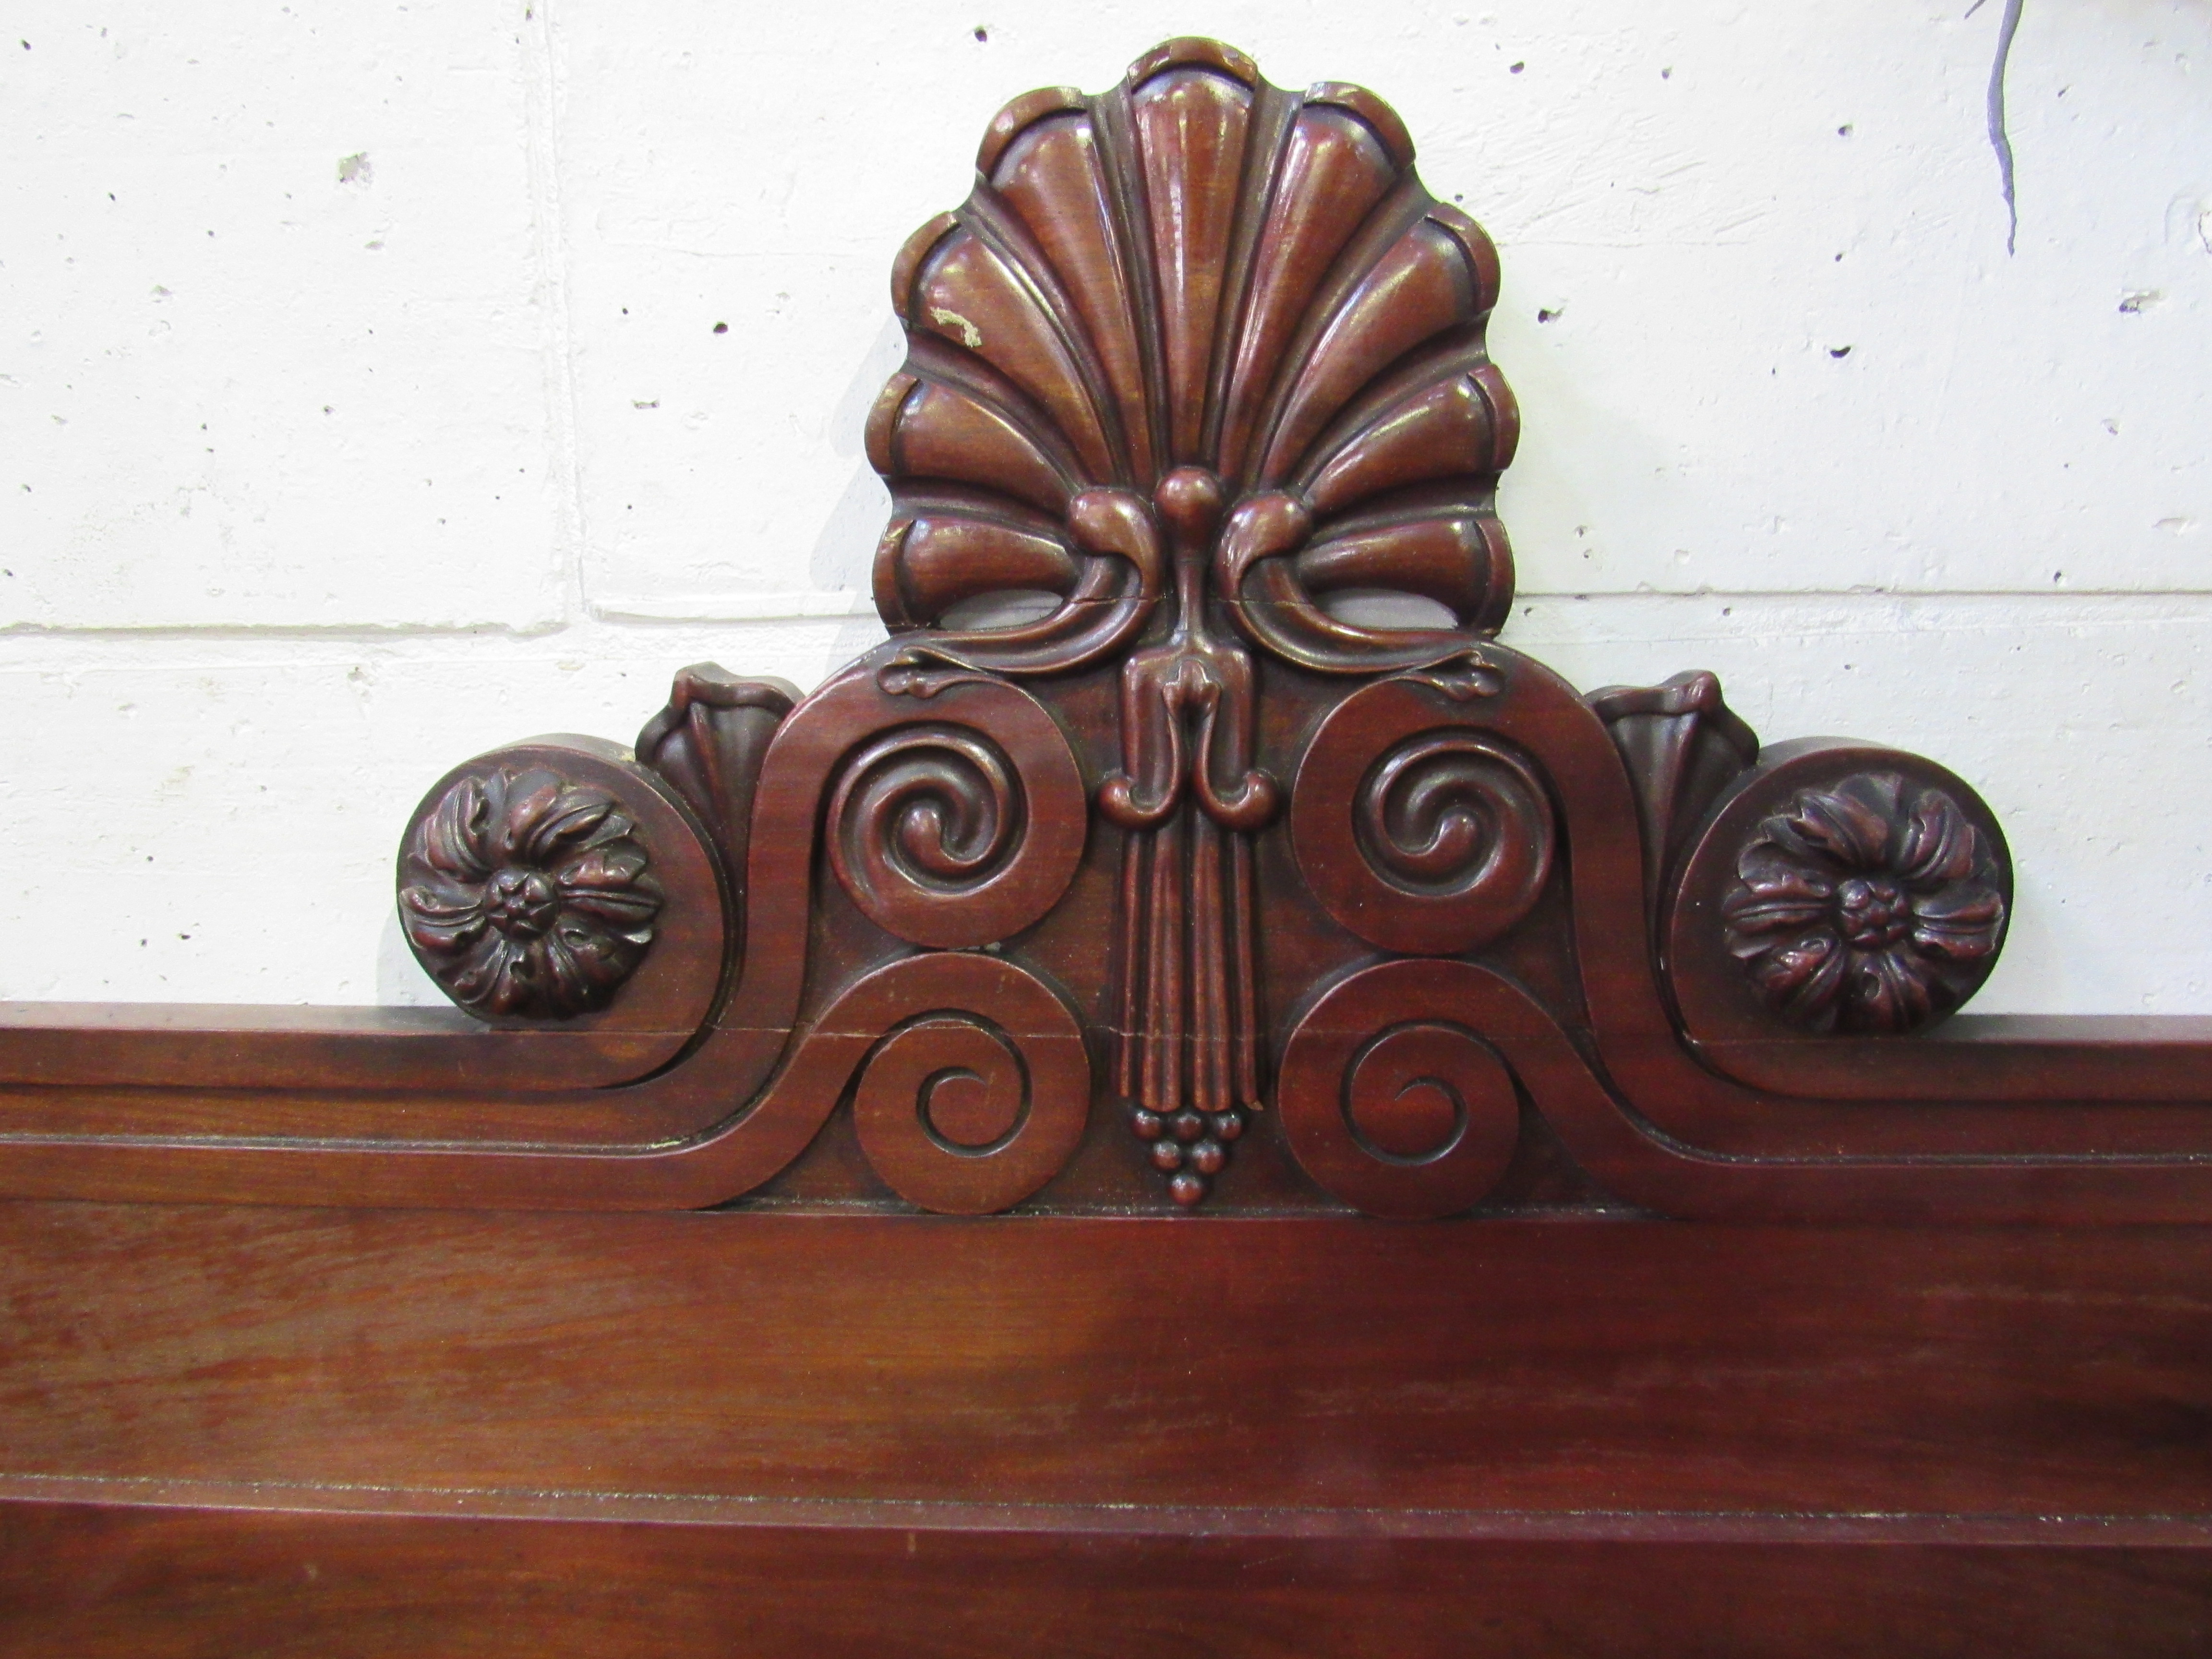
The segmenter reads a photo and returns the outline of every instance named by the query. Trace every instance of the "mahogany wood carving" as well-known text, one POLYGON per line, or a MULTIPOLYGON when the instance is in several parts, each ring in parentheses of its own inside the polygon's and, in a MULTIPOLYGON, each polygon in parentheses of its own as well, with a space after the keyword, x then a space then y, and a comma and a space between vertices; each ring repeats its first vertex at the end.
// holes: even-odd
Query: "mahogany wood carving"
POLYGON ((1483 340, 1499 264, 1480 228, 1422 186, 1406 129, 1373 94, 1335 84, 1285 93, 1230 47, 1184 40, 1148 53, 1111 92, 1030 94, 990 124, 969 200, 924 224, 892 263, 892 301, 909 343, 866 434, 894 501, 874 576, 890 641, 812 694, 695 665, 630 750, 545 738, 478 757, 434 785, 401 841, 400 909, 423 963, 474 1019, 146 1016, 15 1007, 0 1023, 0 1189, 32 1195, 630 1208, 784 1198, 1082 1212, 1154 1202, 1432 1216, 1524 1206, 1540 1192, 1693 1218, 2140 1221, 2212 1219, 2212 1026, 1951 1019, 1996 962, 2012 905, 2003 833, 1966 782, 1911 754, 1839 740, 1760 746, 1706 673, 1584 696, 1494 638, 1510 610, 1513 564, 1493 504, 1519 417, 1483 340), (1431 625, 1381 627, 1341 598, 1382 590, 1435 609, 1431 625), (1024 619, 994 626, 988 609, 1028 594, 1024 619))
POLYGON ((891 263, 908 349, 865 434, 894 502, 873 576, 890 640, 811 692, 694 664, 629 748, 542 737, 471 759, 433 783, 398 838, 399 915, 452 1011, 0 1007, 0 1652, 1863 1652, 2172 1653, 2210 1644, 2212 1022, 1960 1015, 2001 951, 2014 902, 2003 831, 1967 782, 1927 759, 1856 738, 1759 744, 1708 672, 1584 694, 1504 642, 1513 562, 1493 506, 1519 417, 1483 337, 1498 258, 1481 229, 1420 184, 1405 126, 1359 88, 1284 92, 1218 42, 1172 40, 1106 94, 1031 93, 990 123, 969 199, 925 224, 891 263))

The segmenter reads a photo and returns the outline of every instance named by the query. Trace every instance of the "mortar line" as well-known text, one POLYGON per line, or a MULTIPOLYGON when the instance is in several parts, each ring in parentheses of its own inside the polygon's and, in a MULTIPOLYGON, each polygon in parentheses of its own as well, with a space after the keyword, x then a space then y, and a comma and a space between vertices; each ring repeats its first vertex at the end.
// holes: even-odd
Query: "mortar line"
MULTIPOLYGON (((769 611, 735 615, 736 607, 718 611, 712 597, 696 599, 697 615, 652 615, 623 610, 627 599, 584 606, 560 621, 537 625, 501 623, 164 623, 143 625, 20 623, 0 624, 0 649, 10 641, 62 639, 100 641, 253 642, 295 641, 390 645, 412 640, 432 641, 481 638, 528 641, 546 640, 582 629, 653 636, 686 629, 755 630, 767 625, 836 623, 869 614, 862 597, 825 590, 820 598, 851 600, 852 609, 769 611)), ((2074 588, 2059 592, 2013 589, 1708 589, 1686 592, 1618 590, 1525 590, 1515 597, 1516 617, 1522 605, 1617 607, 1632 604, 1774 605, 1855 602, 1868 608, 1937 607, 1951 603, 2025 605, 2037 611, 2069 611, 2125 604, 2142 608, 2179 601, 2197 613, 2212 588, 2074 588)), ((1511 644, 1515 626, 1508 623, 1503 642, 1511 644)), ((2052 618, 2059 625, 2072 625, 2076 618, 2052 618)))

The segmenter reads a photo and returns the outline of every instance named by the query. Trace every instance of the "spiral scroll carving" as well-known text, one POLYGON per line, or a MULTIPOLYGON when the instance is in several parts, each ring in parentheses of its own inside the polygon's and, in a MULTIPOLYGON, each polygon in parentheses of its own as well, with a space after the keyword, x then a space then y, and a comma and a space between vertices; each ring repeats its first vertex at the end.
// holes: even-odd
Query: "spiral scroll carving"
POLYGON ((1328 993, 1302 1020, 1284 1052, 1279 1097, 1285 1133, 1298 1162, 1327 1191, 1369 1214, 1406 1219, 1439 1218, 1471 1208, 1495 1187, 1510 1163, 1518 1140, 1519 1097, 1511 1073, 1488 1042, 1434 1008, 1432 970, 1425 964, 1400 961, 1358 972, 1328 993))
MULTIPOLYGON (((1558 836, 1548 790, 1533 763, 1507 741, 1470 726, 1393 724, 1382 730, 1379 758, 1372 725, 1341 715, 1356 696, 1325 723, 1301 769, 1293 799, 1292 828, 1301 869, 1333 918, 1361 938, 1388 950, 1435 956, 1473 948, 1501 936, 1529 914, 1549 876, 1558 836)), ((1397 707, 1414 713, 1401 696, 1397 707)))
POLYGON ((908 977, 933 971, 911 963, 951 962, 965 969, 963 1000, 988 1006, 1000 1019, 963 1010, 939 1010, 913 1017, 883 1036, 864 1062, 854 1098, 855 1123, 863 1151, 879 1174, 902 1196, 924 1208, 946 1213, 986 1213, 1006 1208, 1030 1196, 1061 1169, 1079 1143, 1088 1112, 1091 1078, 1080 1030, 1064 1005, 1038 981, 1012 964, 991 957, 909 958, 908 977))
MULTIPOLYGON (((832 869, 856 904, 885 930, 915 943, 951 949, 993 943, 1029 924, 1058 896, 1080 854, 1083 825, 1079 811, 1042 818, 1032 812, 1022 771, 1001 745, 979 729, 945 722, 905 726, 884 733, 855 750, 841 767, 830 796, 827 839, 832 869)), ((1048 787, 1057 793, 1079 789, 1070 759, 1063 780, 1057 767, 1048 787)))
POLYGON ((1354 805, 1354 831, 1370 867, 1411 894, 1480 902, 1507 919, 1488 924, 1499 931, 1526 913, 1548 872, 1554 832, 1551 808, 1542 787, 1524 762, 1500 743, 1474 732, 1445 731, 1421 734, 1395 745, 1371 770, 1354 805))
POLYGON ((1344 1082, 1343 1114, 1355 1143, 1371 1158, 1384 1164, 1418 1168, 1447 1156, 1465 1135, 1469 1116, 1467 1098, 1453 1075, 1466 1071, 1464 1048, 1471 1035, 1455 1025, 1415 1022, 1393 1027, 1375 1038, 1353 1062, 1344 1082))
POLYGON ((884 915, 901 894, 915 893, 924 904, 971 890, 1003 869, 1023 833, 1023 801, 1010 765, 998 747, 979 734, 946 726, 911 727, 878 739, 856 754, 839 779, 831 803, 832 856, 839 877, 865 909, 902 933, 884 915))

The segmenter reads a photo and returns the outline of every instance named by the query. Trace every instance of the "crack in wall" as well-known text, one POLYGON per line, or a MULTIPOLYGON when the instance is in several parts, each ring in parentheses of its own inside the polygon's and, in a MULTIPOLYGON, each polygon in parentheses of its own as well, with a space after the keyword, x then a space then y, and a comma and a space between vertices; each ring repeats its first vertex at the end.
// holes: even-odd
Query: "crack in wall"
MULTIPOLYGON (((2008 211, 2007 256, 2013 257, 2016 249, 2017 222, 2014 158, 2007 128, 2005 85, 2008 60, 2024 9, 2025 0, 2006 0, 2001 19, 1987 96, 1987 132, 1998 164, 2002 198, 2008 211)), ((1976 0, 1965 15, 1970 18, 1986 0, 1976 0)))

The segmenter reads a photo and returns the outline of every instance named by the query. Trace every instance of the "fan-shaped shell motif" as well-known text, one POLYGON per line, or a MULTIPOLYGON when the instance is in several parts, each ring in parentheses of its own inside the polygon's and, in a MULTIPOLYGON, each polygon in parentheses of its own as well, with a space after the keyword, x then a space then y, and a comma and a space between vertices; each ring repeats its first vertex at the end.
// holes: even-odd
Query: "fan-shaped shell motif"
POLYGON ((1516 405, 1486 353, 1482 327, 1498 291, 1496 252, 1478 225, 1421 187, 1405 130, 1390 108, 1362 89, 1327 84, 1297 95, 1267 85, 1243 55, 1207 40, 1161 46, 1105 95, 1044 90, 1015 100, 989 126, 969 202, 921 228, 897 258, 891 286, 911 349, 870 418, 869 455, 893 488, 896 514, 878 556, 874 596, 893 631, 933 627, 962 599, 1006 589, 1045 589, 1062 602, 1026 626, 935 636, 937 647, 1001 672, 1048 672, 1097 659, 1138 634, 1170 585, 1155 487, 1173 468, 1199 466, 1222 478, 1230 510, 1212 551, 1212 587, 1255 642, 1312 667, 1356 672, 1436 659, 1497 630, 1512 597, 1510 556, 1492 502, 1518 434, 1516 405), (1454 629, 1370 629, 1336 621, 1316 601, 1332 592, 1367 587, 1418 593, 1451 611, 1454 629))

